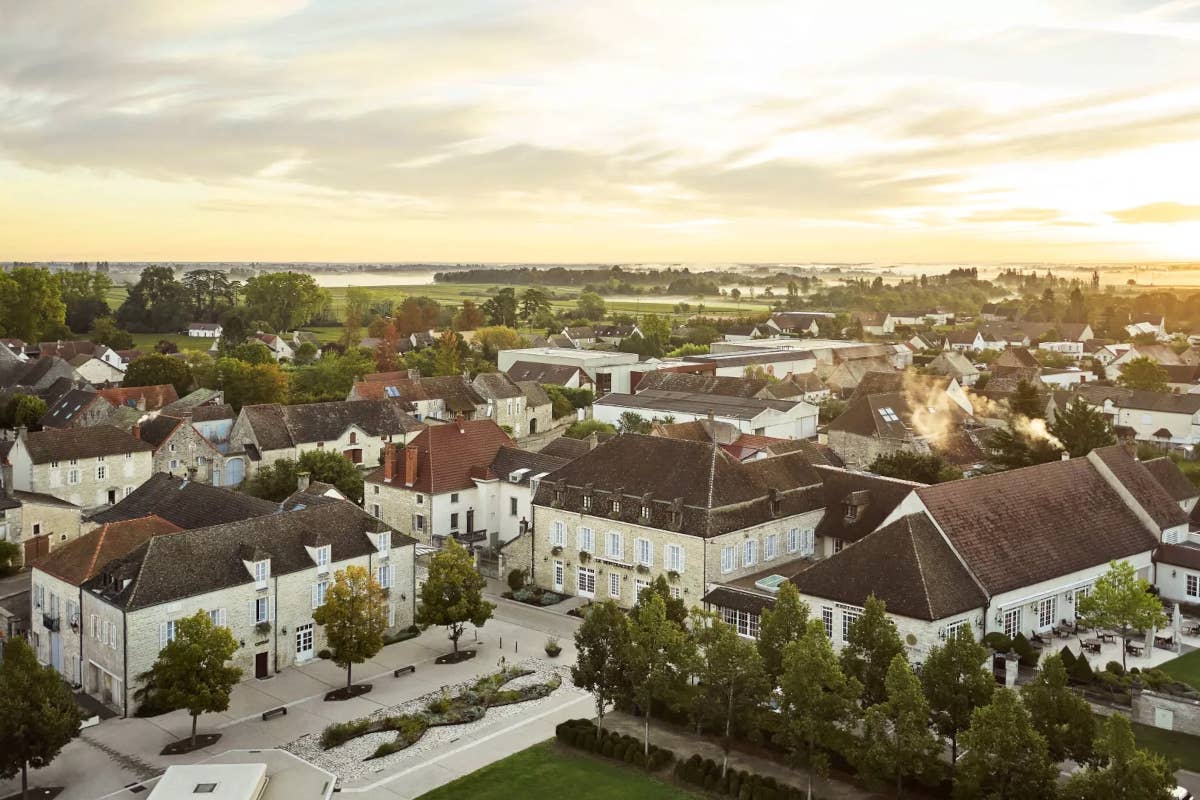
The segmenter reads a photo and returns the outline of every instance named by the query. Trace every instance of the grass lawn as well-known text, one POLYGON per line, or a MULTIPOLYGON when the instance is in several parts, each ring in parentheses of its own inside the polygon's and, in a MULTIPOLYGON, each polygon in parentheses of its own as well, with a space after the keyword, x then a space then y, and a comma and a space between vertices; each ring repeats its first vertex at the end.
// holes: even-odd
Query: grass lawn
POLYGON ((1158 753, 1175 762, 1180 768, 1195 772, 1200 772, 1200 737, 1192 736, 1174 731, 1170 731, 1134 723, 1132 727, 1138 745, 1158 753))
POLYGON ((1161 664, 1158 668, 1177 680, 1188 684, 1194 688, 1200 691, 1200 650, 1195 650, 1172 660, 1161 664))
POLYGON ((546 797, 570 797, 574 800, 608 800, 612 798, 636 798, 640 800, 700 800, 703 795, 685 791, 647 776, 633 768, 560 750, 551 742, 544 742, 494 763, 421 796, 420 800, 458 800, 465 797, 474 800, 511 800, 534 793, 546 797))

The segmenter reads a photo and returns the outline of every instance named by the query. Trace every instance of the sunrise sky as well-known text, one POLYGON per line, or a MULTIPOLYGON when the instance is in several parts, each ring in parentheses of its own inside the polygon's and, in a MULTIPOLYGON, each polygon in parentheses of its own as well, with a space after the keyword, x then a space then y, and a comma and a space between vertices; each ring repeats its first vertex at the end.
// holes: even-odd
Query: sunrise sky
POLYGON ((0 259, 442 261, 1077 261, 1200 260, 1200 0, 1148 3, 1109 0, 976 2, 613 0, 602 2, 179 0, 0 0, 0 259))

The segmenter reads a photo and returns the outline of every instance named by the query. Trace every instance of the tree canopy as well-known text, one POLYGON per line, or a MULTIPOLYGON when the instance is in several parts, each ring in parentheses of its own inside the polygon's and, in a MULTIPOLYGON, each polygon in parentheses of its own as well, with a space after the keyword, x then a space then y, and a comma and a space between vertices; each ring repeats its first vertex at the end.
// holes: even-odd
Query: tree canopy
POLYGON ((247 482, 243 489, 248 494, 277 502, 284 500, 297 490, 299 473, 308 472, 310 480, 332 484, 344 495, 353 502, 362 503, 364 481, 361 471, 348 459, 339 453, 325 450, 312 450, 301 454, 298 459, 280 459, 260 468, 247 482))
POLYGON ((1168 392, 1168 373, 1158 362, 1148 357, 1138 356, 1120 366, 1120 374, 1117 380, 1118 385, 1132 389, 1159 392, 1168 392))
POLYGON ((841 652, 841 666, 846 675, 858 681, 862 686, 862 697, 865 705, 873 705, 886 699, 886 680, 887 672, 895 656, 905 651, 894 623, 887 615, 885 602, 870 594, 865 603, 862 614, 850 624, 847 641, 841 652))
POLYGON ((1126 663, 1127 641, 1132 631, 1164 626, 1167 622, 1160 598, 1150 591, 1151 587, 1147 580, 1139 577, 1133 566, 1128 561, 1111 561, 1109 570, 1096 581, 1091 591, 1078 601, 1076 612, 1087 626, 1113 629, 1120 632, 1122 639, 1122 665, 1126 663))
POLYGON ((879 475, 928 484, 934 484, 958 479, 962 477, 962 471, 956 467, 947 463, 942 457, 936 454, 923 454, 906 451, 899 451, 889 454, 881 454, 869 465, 868 470, 879 475))
POLYGON ((207 611, 202 610, 191 616, 178 619, 175 624, 175 635, 160 652, 151 670, 156 690, 169 707, 186 709, 192 718, 191 739, 195 745, 198 716, 202 713, 217 713, 228 709, 232 687, 241 679, 242 670, 226 664, 237 650, 238 645, 228 628, 216 625, 207 611))
POLYGON ((1056 413, 1054 421, 1049 427, 1049 431, 1062 445, 1072 457, 1083 457, 1096 448, 1112 445, 1116 443, 1116 438, 1106 416, 1077 397, 1065 408, 1056 413))
POLYGON ((153 386, 169 384, 173 385, 178 395, 182 397, 190 391, 194 382, 192 374, 187 362, 182 359, 159 353, 151 353, 137 358, 128 365, 122 385, 128 387, 153 386))
POLYGON ((354 664, 361 663, 374 656, 383 646, 383 633, 387 625, 387 609, 384 591, 366 567, 350 565, 336 572, 332 583, 327 589, 324 601, 313 613, 313 621, 322 626, 334 663, 346 669, 347 689, 352 685, 352 669, 354 664))
POLYGON ((1046 741, 1033 727, 1029 713, 1014 690, 997 688, 991 703, 974 710, 970 726, 962 735, 961 742, 965 751, 956 771, 955 796, 961 798, 994 798, 998 800, 1019 800, 1023 798, 1053 797, 1058 769, 1048 755, 1046 741))
POLYGON ((630 624, 629 618, 612 600, 592 606, 574 636, 577 655, 576 663, 571 669, 573 684, 591 693, 595 700, 599 733, 603 729, 603 718, 607 706, 621 696, 628 682, 624 667, 624 657, 628 648, 630 624))
POLYGON ((243 291, 245 301, 253 318, 267 321, 275 331, 280 332, 293 329, 315 318, 328 301, 328 293, 317 285, 316 280, 309 274, 294 272, 277 272, 257 275, 246 280, 243 291))
POLYGON ((483 599, 482 592, 487 582, 475 568, 471 553, 450 538, 445 547, 431 557, 427 578, 420 592, 420 601, 417 611, 417 623, 423 626, 439 626, 447 628, 454 652, 458 653, 458 641, 468 623, 482 628, 494 612, 495 606, 483 599))

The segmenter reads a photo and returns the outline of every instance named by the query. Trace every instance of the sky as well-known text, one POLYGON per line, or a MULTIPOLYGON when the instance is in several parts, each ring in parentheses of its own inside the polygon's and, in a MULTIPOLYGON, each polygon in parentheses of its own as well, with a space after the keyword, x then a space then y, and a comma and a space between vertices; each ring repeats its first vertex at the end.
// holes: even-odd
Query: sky
POLYGON ((1200 1, 1071 0, 865 2, 630 0, 529 2, 488 0, 204 0, 0 0, 0 260, 707 262, 1200 261, 1200 1))

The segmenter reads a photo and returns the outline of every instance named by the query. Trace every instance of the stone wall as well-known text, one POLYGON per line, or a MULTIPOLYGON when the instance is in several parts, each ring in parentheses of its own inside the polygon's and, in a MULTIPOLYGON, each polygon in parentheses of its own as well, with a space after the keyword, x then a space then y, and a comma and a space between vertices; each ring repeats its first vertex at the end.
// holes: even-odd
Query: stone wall
POLYGON ((1193 735, 1200 736, 1200 701, 1148 690, 1134 691, 1132 701, 1131 716, 1134 722, 1146 725, 1193 735))

